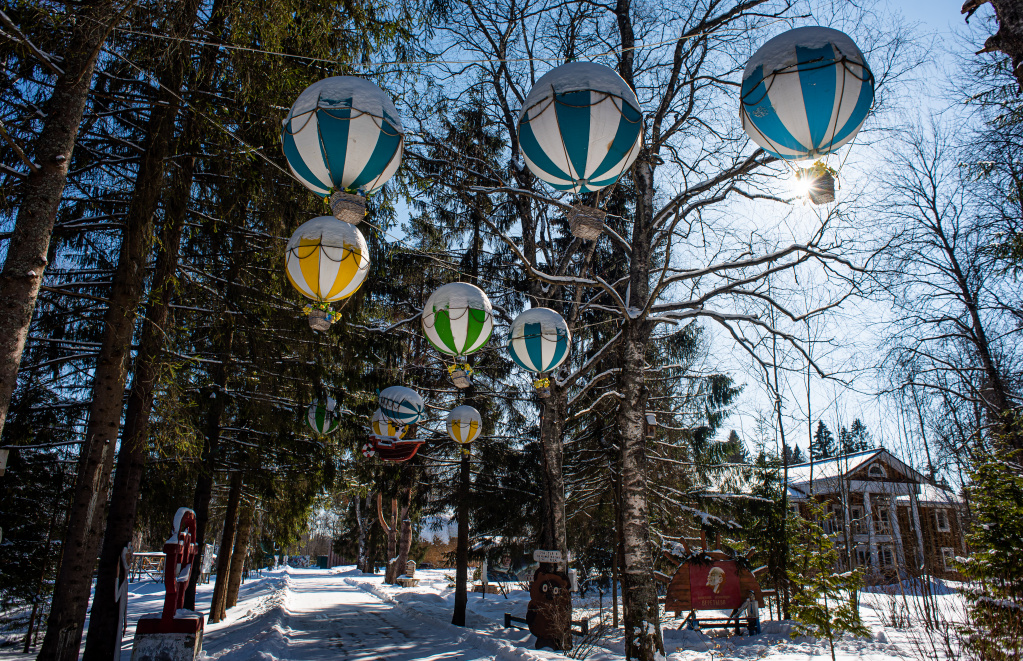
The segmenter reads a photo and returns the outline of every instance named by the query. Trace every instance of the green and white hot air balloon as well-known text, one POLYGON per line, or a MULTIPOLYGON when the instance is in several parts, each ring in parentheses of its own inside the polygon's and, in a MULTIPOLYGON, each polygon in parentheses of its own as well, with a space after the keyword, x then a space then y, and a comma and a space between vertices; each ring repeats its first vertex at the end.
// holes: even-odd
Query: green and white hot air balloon
POLYGON ((455 363, 448 368, 455 385, 461 388, 469 387, 472 369, 465 361, 465 356, 481 349, 489 342, 493 328, 492 306, 486 294, 478 287, 468 283, 456 282, 441 286, 426 300, 421 317, 423 331, 429 342, 440 352, 455 359, 455 363))
POLYGON ((307 413, 307 422, 310 428, 319 435, 326 435, 332 433, 338 428, 340 421, 337 410, 336 401, 332 398, 328 397, 326 403, 320 402, 315 402, 309 406, 307 413))

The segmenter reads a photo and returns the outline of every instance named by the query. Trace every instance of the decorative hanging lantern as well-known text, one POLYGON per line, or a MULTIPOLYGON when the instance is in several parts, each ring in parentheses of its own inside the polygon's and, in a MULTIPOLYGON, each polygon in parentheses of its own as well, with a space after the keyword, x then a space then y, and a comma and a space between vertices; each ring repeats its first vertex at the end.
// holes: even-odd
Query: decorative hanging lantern
POLYGON ((477 439, 482 431, 482 416, 473 406, 461 405, 449 412, 446 425, 449 436, 458 443, 466 445, 477 439))
POLYGON ((425 411, 425 405, 421 396, 412 389, 401 386, 390 386, 379 393, 379 404, 381 413, 389 420, 400 426, 416 424, 423 416, 425 411))
POLYGON ((340 420, 336 410, 336 401, 328 396, 326 403, 319 402, 315 402, 308 407, 307 414, 307 422, 310 428, 319 435, 326 435, 332 433, 338 428, 340 420))
POLYGON ((510 329, 508 347, 511 356, 517 364, 527 370, 538 373, 538 379, 533 383, 541 397, 549 394, 549 378, 542 376, 546 372, 550 372, 563 363, 568 356, 571 346, 571 334, 565 321, 558 313, 548 308, 541 307, 523 311, 513 322, 510 329))
POLYGON ((471 386, 472 367, 465 361, 465 356, 481 349, 489 342, 493 328, 492 306, 486 294, 480 288, 468 283, 456 282, 441 286, 426 300, 421 317, 423 333, 436 350, 455 359, 455 363, 448 367, 452 380, 459 389, 471 386))
POLYGON ((355 224, 361 221, 365 213, 365 194, 379 189, 399 168, 403 151, 404 133, 396 108, 386 93, 373 83, 359 77, 339 76, 325 79, 312 84, 301 93, 283 122, 282 142, 285 155, 292 173, 310 190, 321 197, 327 197, 332 211, 339 220, 355 224))
POLYGON ((354 294, 364 281, 369 271, 369 251, 365 239, 356 227, 339 221, 331 216, 320 216, 304 223, 294 233, 288 243, 286 251, 286 273, 293 287, 315 303, 306 307, 310 325, 314 330, 325 332, 339 316, 328 305, 333 302, 342 300, 354 294))
MULTIPOLYGON (((580 194, 599 190, 616 182, 633 164, 641 148, 642 114, 636 94, 615 71, 600 64, 585 62, 570 62, 553 69, 538 80, 524 102, 519 118, 519 140, 525 161, 532 173, 556 189, 580 194)), ((577 204, 567 217, 574 236, 594 241, 603 230, 604 211, 577 204)))
POLYGON ((840 31, 823 27, 804 27, 791 30, 769 40, 749 60, 744 71, 741 90, 740 114, 744 130, 755 143, 774 156, 789 161, 813 160, 831 153, 854 138, 864 122, 874 100, 874 78, 861 52, 850 37, 840 31))
POLYGON ((371 429, 373 435, 388 438, 398 438, 404 434, 404 426, 396 424, 387 418, 380 409, 377 409, 371 417, 371 429))

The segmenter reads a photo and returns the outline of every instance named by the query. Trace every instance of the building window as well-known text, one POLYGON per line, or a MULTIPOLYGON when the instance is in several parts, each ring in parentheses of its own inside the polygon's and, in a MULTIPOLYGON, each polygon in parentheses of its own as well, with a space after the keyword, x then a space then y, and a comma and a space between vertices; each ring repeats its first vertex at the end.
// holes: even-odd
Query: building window
POLYGON ((941 552, 944 569, 946 571, 956 571, 954 564, 955 554, 954 549, 949 547, 942 547, 941 552))
POLYGON ((950 525, 946 510, 940 510, 940 509, 935 512, 937 528, 938 532, 947 532, 951 530, 950 525))
POLYGON ((791 503, 790 506, 792 513, 798 516, 800 516, 800 512, 798 503, 791 503))
POLYGON ((868 467, 867 473, 869 477, 886 478, 886 472, 883 466, 879 464, 873 464, 868 467))
POLYGON ((877 529, 877 534, 890 535, 891 533, 891 526, 889 514, 889 511, 885 509, 878 510, 879 519, 877 529))
POLYGON ((894 566, 894 559, 891 545, 881 545, 879 549, 879 559, 882 567, 890 566, 894 566))
POLYGON ((858 566, 865 566, 869 565, 869 553, 867 549, 862 546, 858 546, 855 550, 856 562, 858 566))
POLYGON ((862 517, 861 509, 855 506, 851 511, 853 530, 854 534, 866 534, 866 529, 862 517))

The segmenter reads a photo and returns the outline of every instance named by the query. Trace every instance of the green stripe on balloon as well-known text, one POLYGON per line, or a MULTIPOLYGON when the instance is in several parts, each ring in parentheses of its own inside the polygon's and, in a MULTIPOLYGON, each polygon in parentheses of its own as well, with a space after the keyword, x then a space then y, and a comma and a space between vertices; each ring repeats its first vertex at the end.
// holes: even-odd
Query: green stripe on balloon
POLYGON ((434 331, 446 348, 443 352, 446 353, 456 354, 460 351, 456 345, 451 326, 449 310, 444 309, 434 311, 434 331))
POLYGON ((471 308, 467 310, 466 331, 466 336, 464 344, 460 349, 460 355, 464 355, 472 348, 479 337, 482 331, 486 321, 486 313, 484 310, 471 308))

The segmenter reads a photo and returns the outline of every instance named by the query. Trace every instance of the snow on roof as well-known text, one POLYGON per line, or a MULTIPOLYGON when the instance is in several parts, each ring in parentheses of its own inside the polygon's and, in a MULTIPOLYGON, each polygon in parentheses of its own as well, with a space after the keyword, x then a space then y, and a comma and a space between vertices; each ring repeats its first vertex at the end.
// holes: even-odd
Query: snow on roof
POLYGON ((788 467, 788 476, 790 485, 800 485, 809 484, 812 475, 813 481, 837 478, 855 471, 885 451, 882 447, 866 451, 842 455, 788 467))
MULTIPOLYGON (((961 498, 951 491, 935 485, 925 483, 920 485, 917 501, 919 505, 937 505, 958 506, 962 504, 961 498)), ((897 505, 908 505, 910 501, 910 497, 906 495, 896 497, 897 505)))

